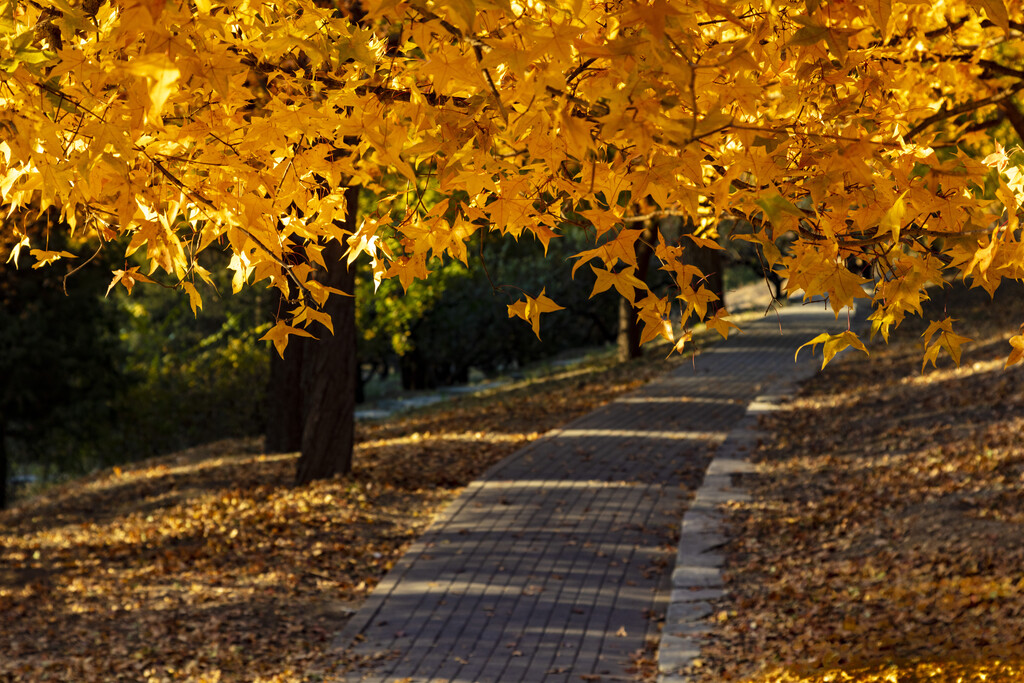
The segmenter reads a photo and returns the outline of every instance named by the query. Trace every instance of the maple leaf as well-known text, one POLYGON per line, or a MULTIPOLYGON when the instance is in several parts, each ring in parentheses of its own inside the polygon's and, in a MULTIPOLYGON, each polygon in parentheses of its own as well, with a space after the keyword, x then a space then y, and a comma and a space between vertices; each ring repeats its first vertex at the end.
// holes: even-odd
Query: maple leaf
POLYGON ((695 313, 699 319, 704 319, 707 313, 707 308, 709 304, 719 300, 719 296, 703 285, 700 285, 696 291, 688 287, 677 297, 687 303, 686 318, 691 313, 695 313))
POLYGON ((152 283, 153 282, 150 278, 139 272, 139 267, 137 266, 124 270, 115 270, 113 273, 114 276, 109 285, 106 294, 109 294, 113 287, 120 283, 125 287, 130 295, 136 283, 140 281, 152 283))
POLYGON ((990 20, 1001 29, 1004 33, 1008 33, 1010 29, 1009 20, 1009 14, 1004 0, 973 0, 973 4, 980 9, 983 9, 990 20))
POLYGON ((291 326, 282 321, 279 321, 259 339, 262 341, 272 341, 279 355, 282 357, 288 343, 289 337, 293 335, 301 337, 316 338, 305 329, 291 326))
POLYGON ((725 250, 725 247, 719 244, 718 241, 712 238, 698 235, 689 232, 686 236, 695 243, 698 247, 717 250, 725 250))
POLYGON ((513 304, 508 305, 508 318, 519 317, 530 323, 535 334, 539 340, 540 314, 564 309, 545 295, 545 289, 542 289, 540 295, 534 299, 524 293, 524 298, 513 304))
POLYGON ((194 315, 198 315, 198 310, 202 309, 203 304, 201 296, 194 284, 192 282, 184 281, 181 284, 182 288, 185 290, 189 297, 189 303, 194 315))
MULTIPOLYGON (((51 251, 35 249, 31 249, 29 254, 36 258, 37 262, 32 265, 33 269, 44 267, 62 258, 78 258, 75 254, 63 250, 59 251, 51 251)), ((13 250, 12 250, 11 258, 17 258, 13 250)), ((21 246, 22 242, 15 246, 21 246)))
MULTIPOLYGON (((672 301, 667 297, 660 298, 650 292, 645 298, 637 303, 638 309, 638 320, 644 324, 641 334, 640 344, 647 343, 659 337, 663 338, 670 342, 677 342, 671 320, 672 301)), ((677 345, 679 350, 690 337, 687 332, 677 345)))
POLYGON ((1012 350, 1005 363, 1004 369, 1016 364, 1024 360, 1024 325, 1021 325, 1021 332, 1023 333, 1013 336, 1009 340, 1012 350))
POLYGON ((790 201, 781 195, 778 191, 774 191, 767 194, 758 199, 756 203, 765 213, 773 224, 783 227, 787 227, 791 223, 793 218, 799 219, 805 217, 805 214, 790 201), (789 216, 789 219, 785 219, 784 216, 789 216))
POLYGON ((682 353, 686 345, 692 341, 692 333, 686 332, 679 336, 673 345, 672 350, 669 355, 676 353, 682 353))
POLYGON ((982 162, 983 164, 994 167, 997 171, 1001 172, 1005 170, 1009 163, 1009 157, 1004 148, 999 142, 995 142, 995 151, 984 158, 982 162))
POLYGON ((371 258, 375 258, 377 252, 376 248, 379 238, 376 232, 378 225, 376 221, 366 217, 363 221, 356 232, 347 238, 348 249, 347 256, 347 264, 351 265, 361 253, 367 253, 371 258))
POLYGON ((182 73, 167 54, 150 53, 138 56, 127 64, 126 71, 135 75, 143 77, 149 82, 148 95, 150 103, 147 112, 147 118, 154 122, 158 120, 167 100, 176 90, 175 85, 182 73))
POLYGON ((819 286, 829 293, 829 305, 836 314, 845 308, 853 305, 855 298, 865 298, 869 296, 862 286, 872 281, 868 278, 855 274, 843 266, 838 264, 833 267, 827 268, 818 281, 819 286))
POLYGON ((716 330, 724 339, 727 339, 731 328, 739 329, 737 325, 728 320, 729 315, 725 308, 719 308, 710 319, 706 320, 705 324, 708 329, 716 330))
POLYGON ((822 370, 841 351, 852 346, 868 355, 868 350, 853 331, 849 330, 840 333, 822 333, 798 347, 793 359, 796 361, 800 350, 807 346, 811 346, 812 352, 816 345, 823 344, 823 353, 822 370))
POLYGON ((18 259, 20 255, 21 249, 30 245, 29 237, 21 235, 17 242, 11 247, 11 251, 6 262, 7 263, 13 263, 16 269, 18 268, 18 259))
POLYGON ((615 272, 591 266, 596 278, 590 297, 614 287, 620 295, 631 303, 635 300, 637 289, 647 290, 646 284, 635 276, 636 267, 630 266, 626 267, 619 271, 615 272))
POLYGON ((900 238, 900 233, 903 218, 906 213, 906 207, 904 201, 907 192, 905 191, 895 200, 893 205, 882 217, 879 222, 879 231, 891 233, 893 241, 898 241, 900 238))
POLYGON ((940 349, 944 349, 949 353, 955 364, 959 367, 961 355, 961 344, 974 340, 957 334, 952 331, 952 324, 956 320, 948 317, 940 321, 933 321, 922 335, 925 340, 925 351, 920 372, 923 372, 928 362, 932 363, 933 367, 937 367, 937 359, 940 349), (935 340, 931 341, 934 336, 935 340))

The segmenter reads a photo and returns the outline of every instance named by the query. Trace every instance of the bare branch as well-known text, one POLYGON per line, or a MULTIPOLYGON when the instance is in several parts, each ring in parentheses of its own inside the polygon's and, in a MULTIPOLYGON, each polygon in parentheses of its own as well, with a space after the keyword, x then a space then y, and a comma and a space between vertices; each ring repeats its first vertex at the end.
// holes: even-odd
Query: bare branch
POLYGON ((1012 98, 1006 98, 1000 105, 1021 141, 1024 143, 1024 115, 1016 103, 1012 98))
POLYGON ((904 136, 904 140, 909 142, 918 134, 933 124, 962 114, 972 112, 987 106, 1000 103, 1010 98, 1024 88, 1024 80, 1005 90, 987 98, 965 103, 951 109, 945 108, 920 122, 915 126, 904 136))

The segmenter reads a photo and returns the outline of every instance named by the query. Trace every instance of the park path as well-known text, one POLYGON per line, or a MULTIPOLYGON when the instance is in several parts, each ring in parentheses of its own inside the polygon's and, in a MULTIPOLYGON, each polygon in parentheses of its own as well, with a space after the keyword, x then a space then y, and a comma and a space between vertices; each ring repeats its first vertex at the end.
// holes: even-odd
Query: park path
POLYGON ((744 326, 742 332, 702 353, 695 361, 548 434, 504 460, 464 490, 399 561, 347 625, 335 644, 374 665, 349 672, 343 681, 383 681, 484 683, 488 682, 637 681, 637 656, 651 658, 671 595, 679 522, 716 449, 743 420, 749 403, 765 389, 806 371, 811 354, 805 349, 799 366, 792 360, 797 347, 825 329, 846 326, 819 303, 791 306, 744 326))

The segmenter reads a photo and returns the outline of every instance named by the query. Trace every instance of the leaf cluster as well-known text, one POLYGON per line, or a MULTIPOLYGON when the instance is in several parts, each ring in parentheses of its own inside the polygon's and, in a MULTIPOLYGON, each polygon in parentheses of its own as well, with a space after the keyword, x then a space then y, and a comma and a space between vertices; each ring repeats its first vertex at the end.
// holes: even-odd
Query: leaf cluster
MULTIPOLYGON (((675 306, 728 331, 727 311, 712 309, 696 281, 710 274, 686 268, 680 256, 690 243, 665 244, 654 257, 676 283, 673 293, 655 292, 624 280, 641 246, 637 224, 674 215, 699 226, 725 218, 747 220, 771 267, 787 277, 790 291, 826 296, 837 313, 858 298, 871 301, 874 329, 885 337, 909 314, 919 314, 928 284, 959 276, 992 293, 1002 281, 1024 278, 1020 220, 1024 173, 1011 151, 1024 134, 1022 53, 1024 20, 1019 3, 877 0, 833 3, 784 0, 733 6, 711 1, 510 3, 504 0, 365 2, 358 11, 296 0, 281 3, 152 1, 122 4, 4 1, 0 45, 0 204, 57 208, 70 228, 109 241, 122 235, 147 266, 115 272, 115 286, 156 279, 186 291, 195 309, 212 279, 198 256, 215 243, 229 248, 233 290, 258 282, 279 289, 291 303, 270 336, 278 345, 325 316, 320 309, 331 292, 315 279, 327 241, 343 242, 349 262, 365 254, 376 282, 395 277, 405 289, 448 258, 468 265, 473 236, 493 232, 510 239, 531 235, 547 248, 571 224, 589 231, 591 244, 576 251, 577 261, 616 276, 650 338, 685 343, 687 330, 664 321, 675 306), (352 231, 343 229, 346 187, 363 186, 377 197, 352 231), (850 258, 868 265, 876 288, 849 270, 850 258), (789 250, 772 251, 783 234, 795 235, 789 250)), ((509 311, 534 323, 559 304, 542 299, 549 283, 529 290, 509 311)), ((51 263, 65 257, 18 235, 19 243, 51 263)))

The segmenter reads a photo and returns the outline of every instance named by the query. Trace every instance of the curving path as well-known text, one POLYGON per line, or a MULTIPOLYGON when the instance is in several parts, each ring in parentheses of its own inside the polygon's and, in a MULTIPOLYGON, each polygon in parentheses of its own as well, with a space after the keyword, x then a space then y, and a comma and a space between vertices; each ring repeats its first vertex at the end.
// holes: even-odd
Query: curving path
POLYGON ((682 542, 703 541, 703 548, 677 548, 681 518, 704 477, 715 450, 733 431, 748 426, 747 405, 770 387, 813 371, 820 361, 804 349, 799 365, 792 360, 797 347, 824 329, 846 326, 820 304, 787 306, 779 315, 746 324, 742 332, 699 356, 693 366, 688 365, 547 435, 499 463, 458 497, 394 567, 337 639, 336 646, 374 660, 374 666, 350 672, 343 681, 483 682, 637 681, 639 660, 653 658, 668 608, 673 603, 660 653, 663 673, 685 662, 692 644, 678 620, 701 612, 700 605, 680 604, 689 592, 714 592, 719 583, 701 567, 675 569, 676 559, 698 555, 714 546, 693 523, 683 525, 682 542))

